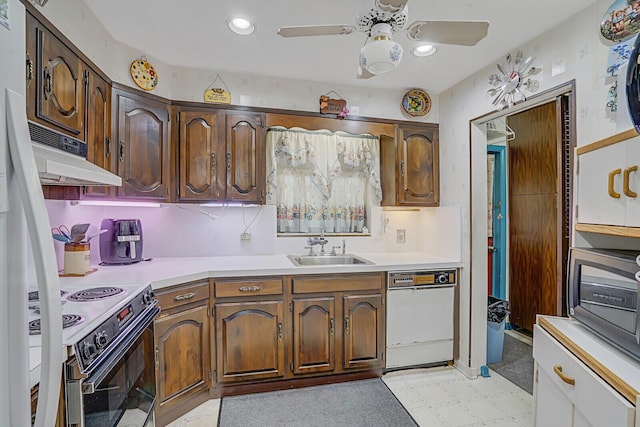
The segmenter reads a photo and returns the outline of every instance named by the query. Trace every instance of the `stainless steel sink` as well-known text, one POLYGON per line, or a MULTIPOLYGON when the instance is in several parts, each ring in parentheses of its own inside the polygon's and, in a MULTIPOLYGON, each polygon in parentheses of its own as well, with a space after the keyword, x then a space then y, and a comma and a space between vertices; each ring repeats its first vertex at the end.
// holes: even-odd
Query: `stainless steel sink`
POLYGON ((288 257, 295 266, 310 266, 333 265, 370 265, 374 264, 370 261, 361 257, 352 254, 342 255, 333 255, 328 254, 324 255, 288 255, 288 257))

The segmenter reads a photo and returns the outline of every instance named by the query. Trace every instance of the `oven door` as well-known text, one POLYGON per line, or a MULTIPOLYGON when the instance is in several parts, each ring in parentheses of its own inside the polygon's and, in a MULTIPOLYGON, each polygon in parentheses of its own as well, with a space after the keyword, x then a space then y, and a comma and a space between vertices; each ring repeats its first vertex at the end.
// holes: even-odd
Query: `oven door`
POLYGON ((69 426, 95 426, 106 427, 131 425, 140 426, 153 425, 153 412, 156 402, 156 386, 153 326, 153 319, 160 310, 154 306, 109 353, 108 357, 90 373, 89 377, 76 380, 67 380, 67 422, 69 426))

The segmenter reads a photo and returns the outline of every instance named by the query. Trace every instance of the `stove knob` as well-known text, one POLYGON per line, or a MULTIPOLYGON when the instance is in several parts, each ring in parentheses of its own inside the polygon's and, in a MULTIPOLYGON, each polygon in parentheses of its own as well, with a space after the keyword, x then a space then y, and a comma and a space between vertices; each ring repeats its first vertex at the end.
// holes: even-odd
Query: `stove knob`
POLYGON ((442 273, 437 275, 437 282, 443 284, 448 283, 447 273, 442 273))
POLYGON ((84 342, 81 349, 84 359, 91 359, 91 357, 95 354, 96 350, 95 345, 90 342, 84 342))
POLYGON ((144 293, 142 299, 144 304, 149 304, 154 300, 155 294, 152 290, 147 291, 149 292, 144 293))
POLYGON ((106 331, 102 331, 97 333, 96 333, 94 338, 95 342, 95 346, 96 345, 98 349, 101 349, 107 344, 108 338, 106 331))

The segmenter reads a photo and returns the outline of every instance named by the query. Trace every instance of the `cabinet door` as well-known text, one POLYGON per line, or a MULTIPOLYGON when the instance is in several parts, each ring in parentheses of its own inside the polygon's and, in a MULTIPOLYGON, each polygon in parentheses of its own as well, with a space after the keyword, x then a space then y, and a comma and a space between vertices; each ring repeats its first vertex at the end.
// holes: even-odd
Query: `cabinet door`
MULTIPOLYGON (((88 145, 88 149, 87 160, 109 171, 115 171, 112 153, 113 147, 111 141, 111 86, 103 79, 95 73, 88 70, 88 81, 86 95, 86 133, 85 140, 88 145)), ((99 197, 111 196, 113 191, 112 187, 106 186, 89 186, 84 189, 84 196, 99 197)))
POLYGON ((264 171, 265 167, 264 152, 264 118, 263 114, 227 112, 226 120, 226 200, 261 203, 264 195, 264 171))
POLYGON ((181 111, 179 115, 179 196, 180 200, 219 200, 221 193, 218 164, 225 166, 218 150, 218 142, 216 126, 216 114, 191 111, 181 111))
POLYGON ((217 354, 217 381, 222 383, 283 377, 284 370, 283 301, 265 301, 263 302, 219 303, 215 305, 216 342, 217 354))
POLYGON ((335 297, 319 297, 321 298, 293 299, 293 374, 300 374, 322 372, 330 372, 335 370, 335 297))
POLYGON ((124 183, 118 190, 118 196, 166 201, 168 197, 168 184, 170 171, 168 129, 169 120, 167 106, 161 102, 127 94, 119 93, 118 98, 118 172, 124 183))
POLYGON ((640 142, 640 138, 635 138, 627 142, 626 166, 622 173, 623 175, 623 189, 621 197, 626 197, 625 225, 632 227, 640 227, 640 142))
POLYGON ((369 368, 382 366, 382 353, 384 345, 384 338, 382 332, 383 318, 382 295, 348 295, 343 297, 343 305, 344 321, 343 326, 344 368, 369 368))
POLYGON ((535 426, 573 426, 573 404, 561 390, 556 385, 546 372, 537 366, 537 381, 535 397, 535 426))
POLYGON ((438 134, 436 129, 401 127, 399 131, 398 158, 398 185, 397 204, 404 205, 438 206, 439 202, 439 157, 438 134))
POLYGON ((578 195, 577 199, 578 215, 578 222, 582 223, 616 225, 624 225, 626 213, 626 198, 623 193, 622 187, 623 181, 623 173, 626 163, 626 142, 621 142, 591 151, 579 155, 579 165, 577 177, 578 183, 578 195), (612 197, 616 192, 621 197, 612 197))
POLYGON ((84 68, 79 58, 57 38, 43 27, 38 25, 35 31, 37 58, 35 68, 36 87, 35 106, 35 119, 46 126, 53 127, 79 139, 84 139, 84 87, 85 81, 84 68))
POLYGON ((166 316, 159 317, 155 322, 155 335, 157 355, 157 380, 158 410, 165 410, 179 403, 188 397, 210 387, 210 332, 208 314, 208 306, 204 304, 190 309, 166 316))

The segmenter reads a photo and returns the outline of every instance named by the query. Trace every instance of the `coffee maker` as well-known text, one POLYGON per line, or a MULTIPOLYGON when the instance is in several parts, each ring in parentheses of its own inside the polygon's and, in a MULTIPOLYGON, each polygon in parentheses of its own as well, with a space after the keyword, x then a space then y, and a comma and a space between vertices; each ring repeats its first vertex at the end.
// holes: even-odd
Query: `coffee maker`
POLYGON ((101 229, 107 229, 108 231, 100 235, 100 256, 103 264, 130 264, 138 262, 142 260, 143 241, 142 228, 140 219, 103 219, 101 225, 101 229))

